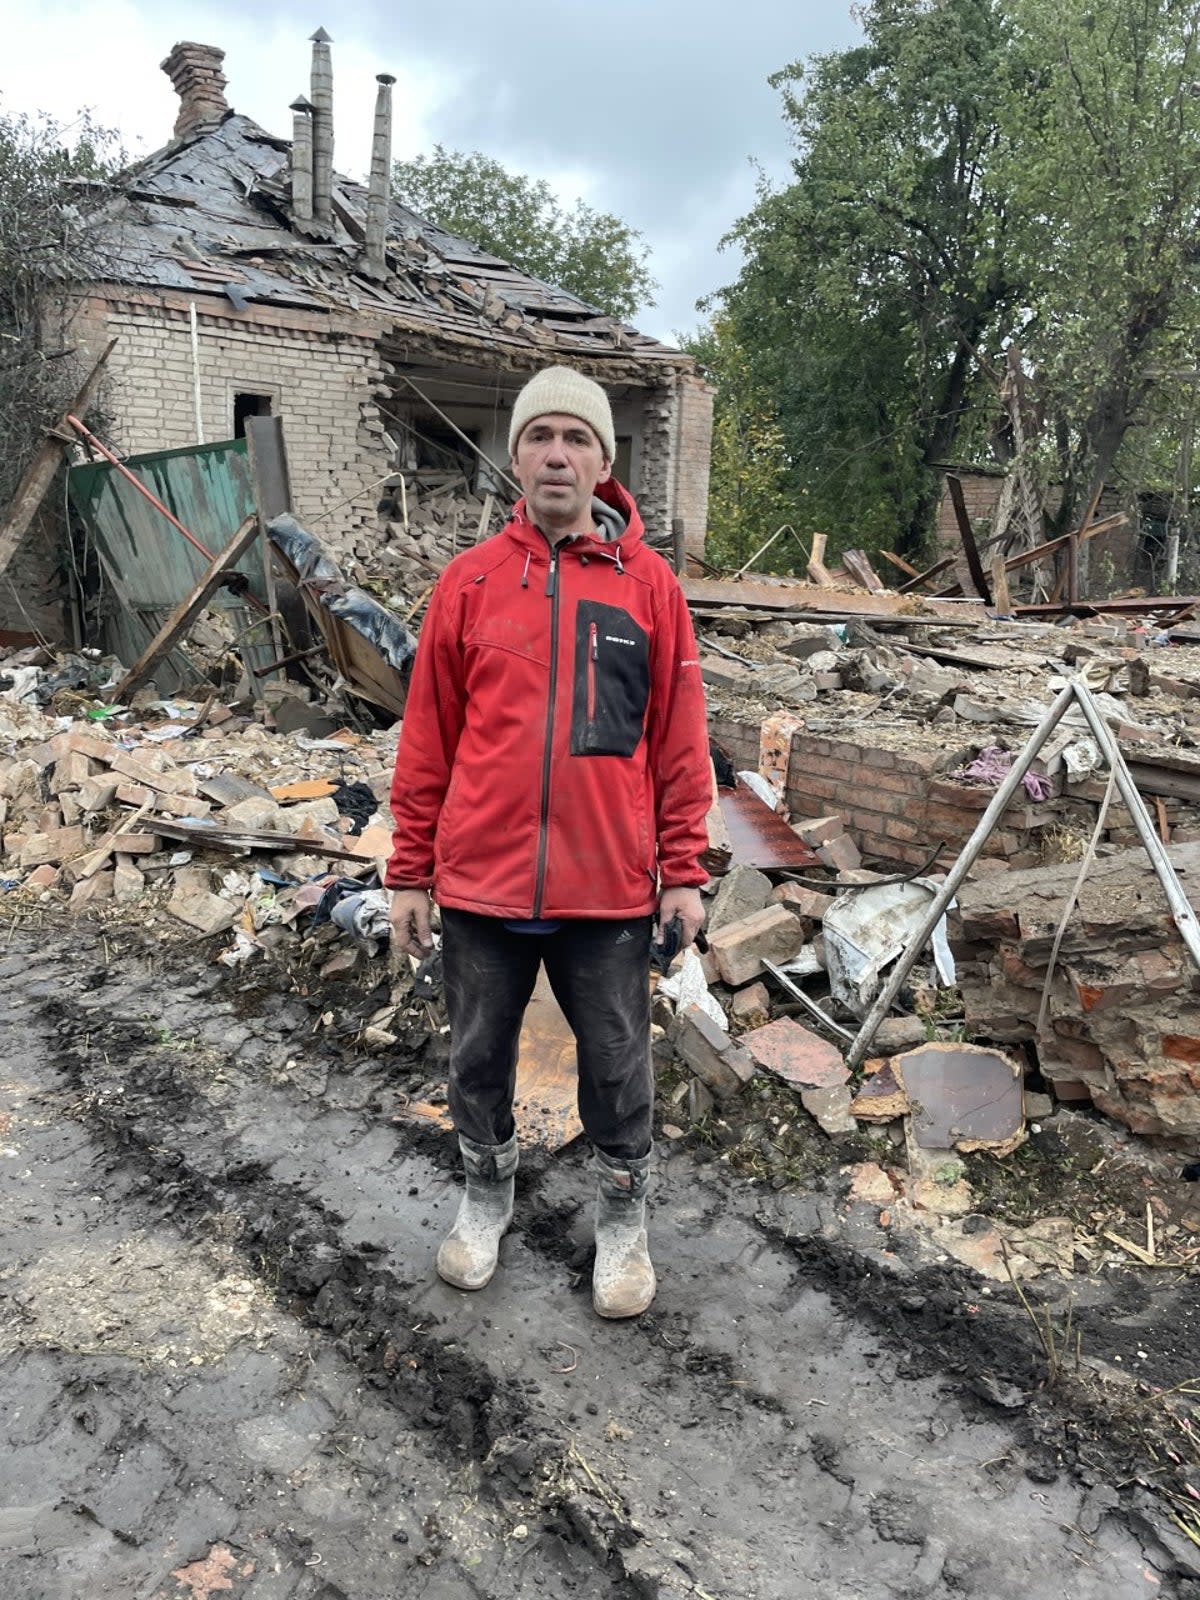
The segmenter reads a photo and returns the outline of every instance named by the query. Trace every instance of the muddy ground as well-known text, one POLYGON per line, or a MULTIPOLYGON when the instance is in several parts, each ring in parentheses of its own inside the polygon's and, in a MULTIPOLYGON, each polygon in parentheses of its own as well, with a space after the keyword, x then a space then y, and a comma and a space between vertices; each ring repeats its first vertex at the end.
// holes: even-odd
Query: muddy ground
MULTIPOLYGON (((6 1047, 0 1082, 0 1214, 8 1247, 0 1280, 0 1541, 4 1600, 358 1600, 696 1595, 709 1600, 861 1600, 1200 1597, 1199 1446, 1187 1429, 1200 1356, 1194 1275, 1112 1268, 1071 1283, 1039 1278, 1026 1305, 845 1202, 841 1167, 862 1149, 757 1166, 771 1107, 748 1101, 741 1125, 662 1142, 652 1229, 661 1286, 653 1311, 633 1324, 603 1324, 589 1309, 587 1163, 577 1148, 523 1163, 516 1220, 493 1285, 472 1297, 437 1282, 432 1257, 457 1200, 450 1138, 394 1119, 399 1099, 438 1063, 362 1052, 353 1023, 380 1001, 366 981, 343 1016, 319 989, 216 967, 204 947, 165 950, 129 934, 48 926, 0 944, 0 995, 6 1047), (1036 1322, 1064 1332, 1068 1299, 1083 1352, 1051 1381, 1036 1322)), ((1017 1176, 997 1182, 995 1204, 1021 1209, 1034 1147, 1017 1176)))

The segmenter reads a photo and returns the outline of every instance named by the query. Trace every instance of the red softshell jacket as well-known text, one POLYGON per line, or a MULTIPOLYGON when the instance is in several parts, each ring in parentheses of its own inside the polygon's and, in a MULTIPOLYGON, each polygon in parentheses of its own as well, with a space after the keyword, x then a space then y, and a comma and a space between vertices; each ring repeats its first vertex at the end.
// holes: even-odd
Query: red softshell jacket
POLYGON ((643 545, 641 516, 627 491, 611 481, 597 491, 627 522, 619 540, 580 535, 553 549, 519 504, 503 532, 454 559, 439 579, 422 629, 402 726, 391 796, 396 831, 385 880, 389 887, 427 887, 441 905, 507 918, 634 917, 656 909, 659 886, 701 885, 711 785, 703 691, 692 624, 680 586, 665 560, 643 545))

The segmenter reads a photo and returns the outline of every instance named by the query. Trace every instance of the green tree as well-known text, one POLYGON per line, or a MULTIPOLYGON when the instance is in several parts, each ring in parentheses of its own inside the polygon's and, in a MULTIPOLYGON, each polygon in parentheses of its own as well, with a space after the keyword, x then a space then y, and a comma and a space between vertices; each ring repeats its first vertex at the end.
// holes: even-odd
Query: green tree
POLYGON ((793 182, 779 192, 761 184, 757 206, 733 231, 747 258, 737 283, 721 297, 757 379, 774 398, 792 464, 794 488, 834 543, 918 545, 931 519, 938 492, 933 466, 953 450, 974 394, 978 342, 1011 305, 1014 287, 1005 260, 1006 207, 985 179, 1008 73, 999 8, 992 0, 946 0, 935 7, 879 0, 863 17, 866 38, 862 46, 787 67, 775 77, 797 145, 793 182))
POLYGON ((648 250, 638 232, 612 214, 596 211, 581 200, 565 209, 544 180, 510 172, 501 163, 481 153, 450 151, 436 144, 432 154, 393 164, 394 194, 418 214, 547 283, 566 289, 597 309, 620 318, 630 318, 638 308, 652 305, 657 286, 647 267, 648 250))
MULTIPOLYGON (((761 389, 753 383, 746 355, 728 319, 719 317, 693 334, 676 336, 680 347, 695 357, 716 391, 712 438, 707 548, 712 561, 730 568, 740 567, 775 530, 787 523, 795 527, 798 521, 782 427, 761 389)), ((796 564, 797 541, 772 547, 771 571, 796 564)))
POLYGON ((761 187, 757 204, 733 231, 746 256, 739 278, 714 301, 743 352, 758 401, 779 419, 793 493, 834 542, 918 550, 940 497, 939 463, 964 455, 1009 454, 997 392, 1009 344, 1020 346, 1042 418, 1040 471, 1062 485, 1059 525, 1077 518, 1099 484, 1119 477, 1123 461, 1150 461, 1157 454, 1131 438, 1169 413, 1156 396, 1165 374, 1196 365, 1200 155, 1196 8, 1183 0, 874 0, 862 14, 864 42, 853 49, 792 65, 776 76, 798 150, 786 188, 761 187))
POLYGON ((71 128, 75 142, 68 144, 64 130, 48 117, 0 114, 0 440, 0 507, 7 504, 46 426, 59 417, 80 380, 71 327, 71 302, 62 289, 71 282, 101 275, 102 264, 95 224, 97 213, 109 196, 107 182, 117 163, 113 136, 81 116, 71 128))
POLYGON ((1012 208, 1012 247, 1024 263, 1026 318, 1016 334, 1036 368, 1038 399, 1050 417, 1051 469, 1065 491, 1055 524, 1067 527, 1131 457, 1151 453, 1137 432, 1160 427, 1168 387, 1181 368, 1196 368, 1200 323, 1200 40, 1200 14, 1190 0, 1116 0, 1051 8, 1042 0, 1010 0, 1013 46, 1025 63, 1027 92, 1015 94, 1006 108, 1004 141, 995 164, 996 181, 1021 201, 1012 208))

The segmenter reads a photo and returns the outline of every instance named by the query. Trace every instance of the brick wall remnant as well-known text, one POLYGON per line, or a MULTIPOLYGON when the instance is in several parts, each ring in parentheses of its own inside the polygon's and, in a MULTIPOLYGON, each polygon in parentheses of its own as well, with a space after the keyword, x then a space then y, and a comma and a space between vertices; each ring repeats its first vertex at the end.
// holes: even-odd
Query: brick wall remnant
POLYGON ((227 81, 221 69, 225 52, 219 48, 195 42, 178 42, 160 66, 169 77, 180 98, 180 107, 173 130, 173 138, 180 139, 200 128, 219 122, 230 110, 224 94, 227 81))
MULTIPOLYGON (((1195 1141, 1200 1134, 1200 977, 1178 933, 1148 857, 1140 847, 1093 862, 1066 930, 1051 985, 1046 1027, 1038 1037, 1036 1027, 1051 949, 1067 899, 1079 873, 1078 863, 1011 873, 963 886, 949 924, 968 1030, 972 1035, 1007 1042, 1033 1042, 1042 1073, 1064 1098, 1090 1097, 1096 1107, 1139 1133, 1195 1141)), ((1168 852, 1192 907, 1200 913, 1200 843, 1174 846, 1168 852)))

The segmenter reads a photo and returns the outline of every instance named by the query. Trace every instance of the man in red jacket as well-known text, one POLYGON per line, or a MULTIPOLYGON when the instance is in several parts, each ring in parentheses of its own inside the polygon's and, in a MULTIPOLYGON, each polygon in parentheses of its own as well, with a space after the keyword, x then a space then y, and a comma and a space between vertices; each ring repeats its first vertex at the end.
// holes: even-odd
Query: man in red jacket
POLYGON ((704 919, 700 895, 710 781, 703 694, 693 630, 681 588, 665 560, 643 545, 641 520, 631 496, 610 476, 616 447, 611 408, 602 388, 569 368, 546 368, 527 383, 515 403, 509 436, 512 470, 525 494, 502 533, 454 559, 438 581, 421 634, 400 737, 392 794, 394 845, 386 876, 397 944, 417 957, 431 950, 430 894, 440 907, 450 1040, 449 1101, 465 1168, 466 1190, 453 1230, 438 1251, 438 1273, 457 1288, 481 1289, 495 1270, 500 1239, 511 1219, 517 1143, 512 1111, 519 1031, 541 962, 577 1040, 580 1115, 598 1163, 594 1308, 605 1317, 637 1316, 651 1303, 656 1287, 646 1239, 645 1202, 651 1155, 653 1080, 649 1048, 650 939, 678 917, 683 945, 691 942, 704 919))

